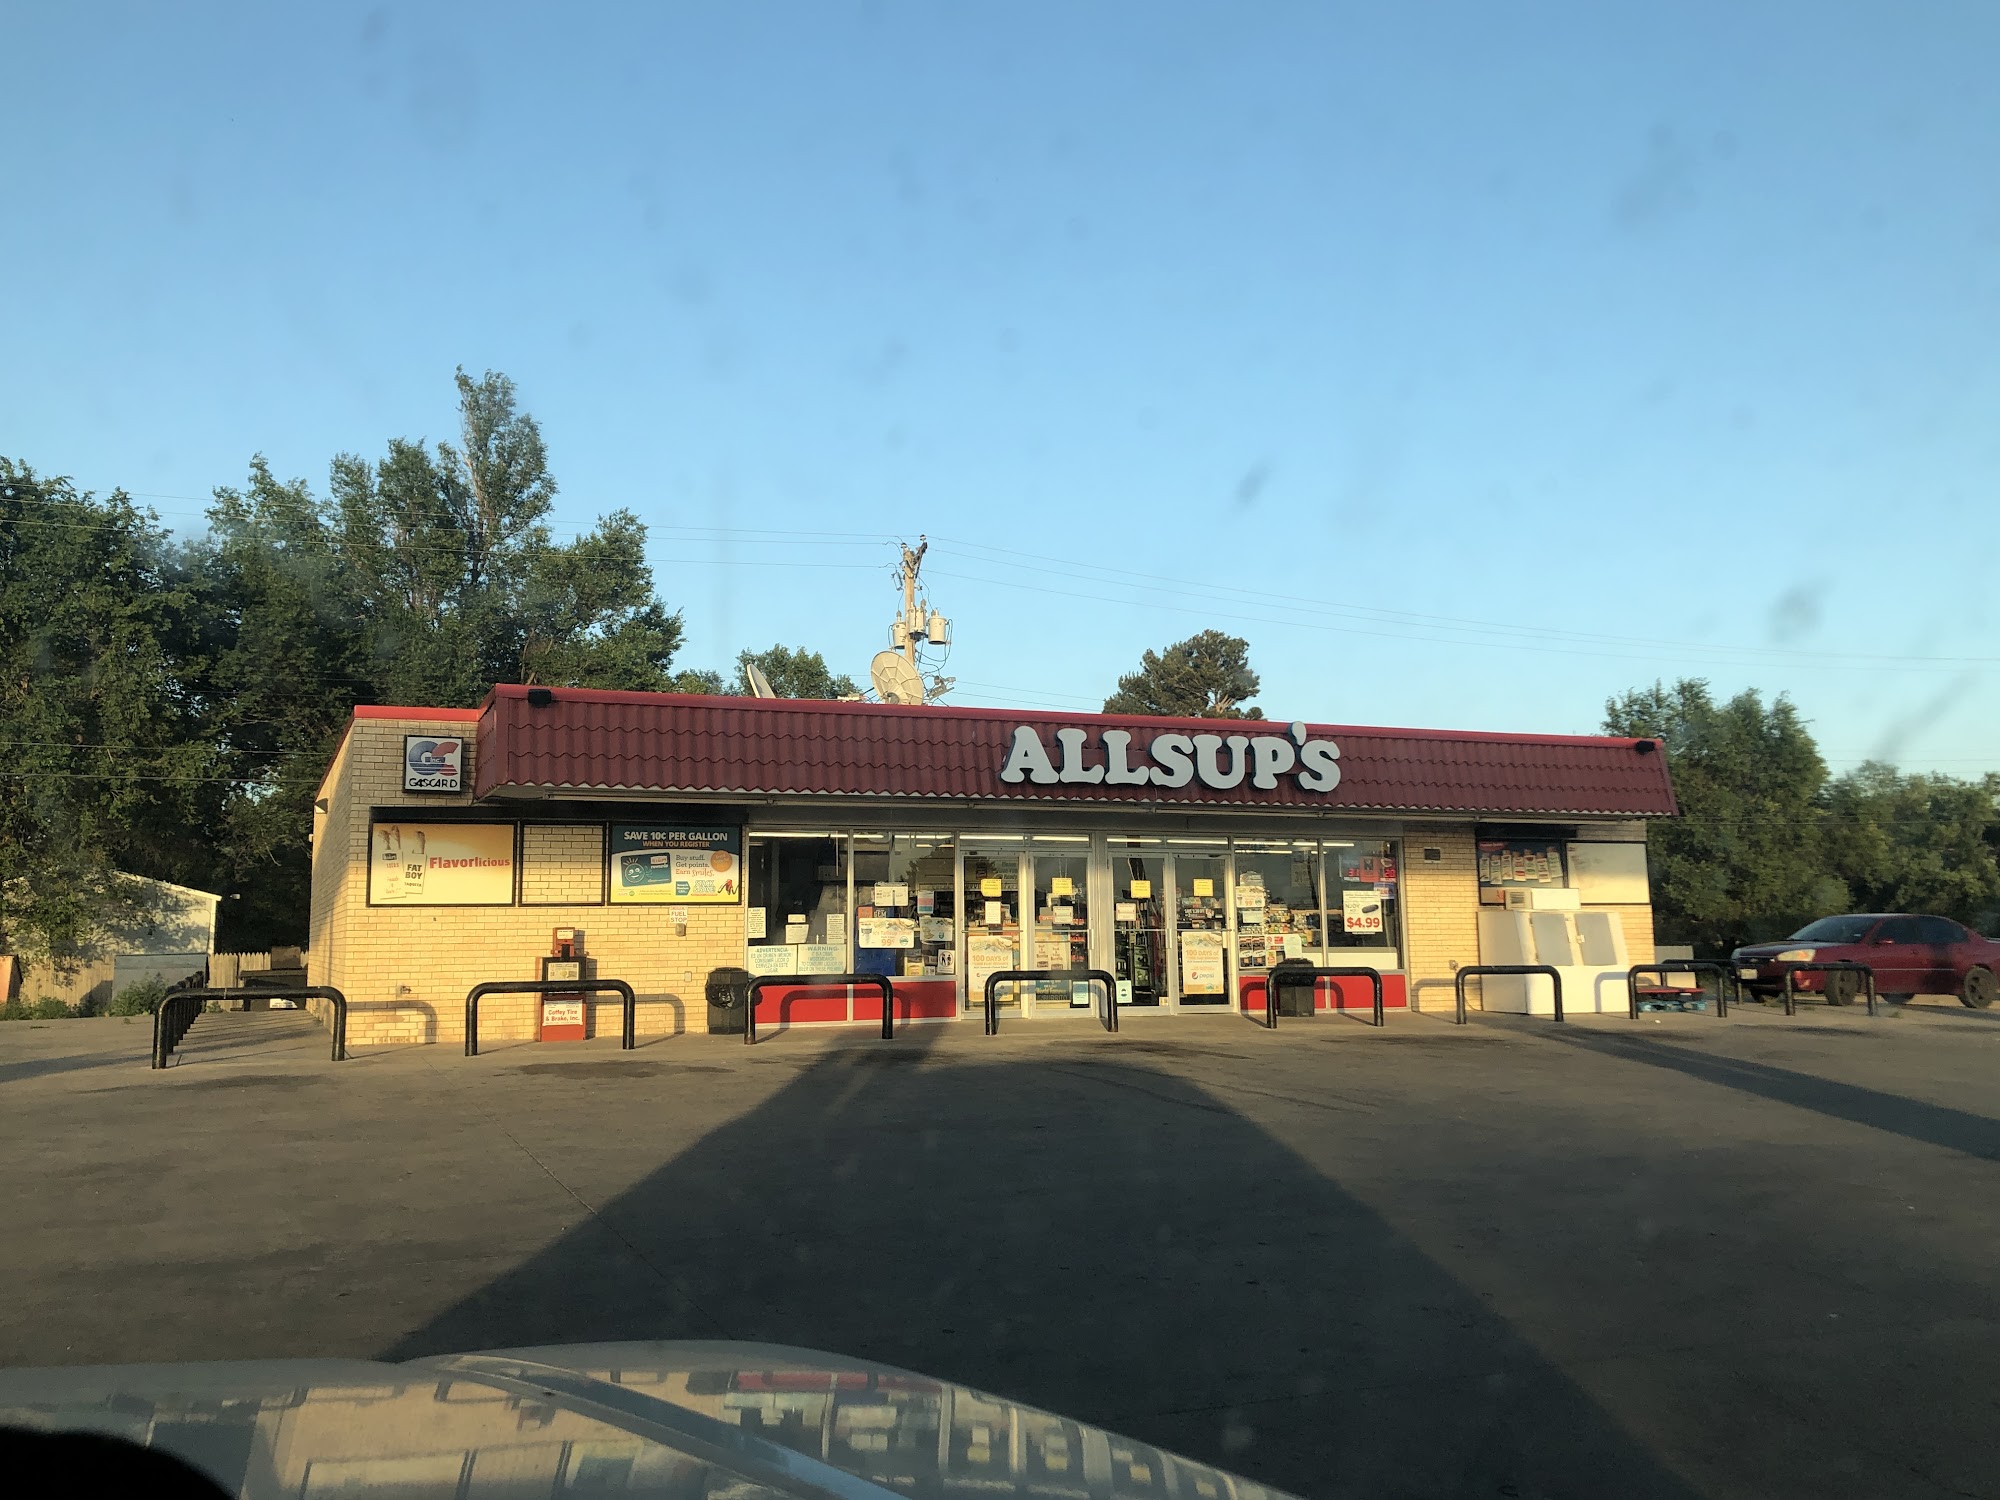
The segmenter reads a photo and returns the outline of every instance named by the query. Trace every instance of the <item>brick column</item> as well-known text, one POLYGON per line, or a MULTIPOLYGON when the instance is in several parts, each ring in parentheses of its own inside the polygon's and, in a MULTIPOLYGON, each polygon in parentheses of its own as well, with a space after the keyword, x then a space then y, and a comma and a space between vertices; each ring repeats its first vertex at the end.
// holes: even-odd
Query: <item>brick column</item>
POLYGON ((1449 1011, 1453 1003, 1453 978, 1458 968, 1479 963, 1476 843, 1471 824, 1429 825, 1410 824, 1405 828, 1402 870, 1402 909, 1406 967, 1413 1000, 1419 1009, 1438 1015, 1449 1011), (1425 849, 1437 849, 1443 857, 1436 863, 1424 859, 1425 849))

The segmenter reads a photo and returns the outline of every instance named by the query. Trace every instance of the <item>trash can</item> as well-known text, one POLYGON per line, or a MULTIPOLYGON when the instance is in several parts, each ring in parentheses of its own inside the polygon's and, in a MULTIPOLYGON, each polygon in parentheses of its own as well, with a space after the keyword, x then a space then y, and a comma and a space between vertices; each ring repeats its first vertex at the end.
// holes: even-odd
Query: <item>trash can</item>
POLYGON ((1278 1013, 1280 1017, 1311 1017, 1315 1012, 1316 983, 1303 976, 1284 983, 1280 977, 1285 970, 1308 971, 1313 967, 1310 962, 1298 959, 1285 959, 1271 970, 1267 981, 1278 993, 1278 1013))
POLYGON ((708 1031, 715 1034, 741 1034, 746 1029, 748 988, 751 978, 749 970, 739 967, 721 967, 711 971, 705 985, 708 1031))

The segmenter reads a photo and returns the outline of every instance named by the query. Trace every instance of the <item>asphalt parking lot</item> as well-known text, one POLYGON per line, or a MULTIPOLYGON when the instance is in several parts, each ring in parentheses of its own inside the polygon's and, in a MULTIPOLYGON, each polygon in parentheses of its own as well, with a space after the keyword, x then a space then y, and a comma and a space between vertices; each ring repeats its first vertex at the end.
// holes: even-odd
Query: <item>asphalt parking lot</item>
POLYGON ((1725 1022, 1697 1015, 1552 1023, 1484 1016, 1467 1028, 1396 1014, 1382 1033, 1345 1018, 1262 1028, 1227 1017, 1129 1019, 1120 1036, 1054 1023, 913 1028, 887 1044, 863 1031, 778 1033, 751 1050, 732 1038, 494 1046, 475 1060, 432 1046, 327 1062, 324 1034, 296 1014, 203 1018, 169 1072, 148 1070, 146 1023, 111 1019, 0 1027, 8 1295, 0 1304, 0 1357, 13 1366, 329 1354, 396 1358, 471 1348, 625 1338, 744 1338, 820 1347, 912 1367, 1054 1408, 1311 1495, 2000 1496, 2000 1015, 1927 1007, 1880 1019, 1813 1006, 1793 1021, 1756 1006, 1725 1022))

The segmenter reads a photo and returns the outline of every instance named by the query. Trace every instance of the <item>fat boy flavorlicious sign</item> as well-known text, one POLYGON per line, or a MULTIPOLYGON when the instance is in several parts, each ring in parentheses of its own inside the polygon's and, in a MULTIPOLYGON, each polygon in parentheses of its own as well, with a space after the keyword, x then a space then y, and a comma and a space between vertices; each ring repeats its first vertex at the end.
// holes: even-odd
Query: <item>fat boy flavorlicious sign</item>
POLYGON ((1284 734, 1159 734, 1143 747, 1134 747, 1129 730, 1102 730, 1093 746, 1090 731, 1076 727, 1056 729, 1053 755, 1035 727, 1015 727, 999 780, 1006 783, 1063 784, 1179 788, 1194 782, 1221 792, 1247 785, 1258 790, 1276 790, 1282 776, 1291 775, 1302 790, 1329 793, 1340 783, 1339 748, 1334 741, 1310 738, 1305 724, 1295 721, 1284 734))

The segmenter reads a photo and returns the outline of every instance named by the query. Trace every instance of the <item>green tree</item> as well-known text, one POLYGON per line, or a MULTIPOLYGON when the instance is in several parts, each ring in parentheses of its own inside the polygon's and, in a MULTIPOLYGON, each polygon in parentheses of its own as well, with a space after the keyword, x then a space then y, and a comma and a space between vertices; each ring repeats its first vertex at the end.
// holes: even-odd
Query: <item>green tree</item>
POLYGON ((644 555, 646 528, 630 511, 616 510, 570 543, 554 542, 544 522, 557 490, 538 425, 517 406, 513 383, 495 371, 474 382, 461 368, 456 375, 460 401, 460 445, 394 440, 378 465, 348 453, 333 461, 332 486, 345 555, 362 583, 358 608, 370 670, 386 701, 470 706, 499 681, 654 690, 671 686, 670 663, 683 638, 683 622, 659 603, 644 555))
POLYGON ((1145 651, 1139 671, 1121 676, 1116 690, 1104 703, 1104 712, 1166 716, 1226 719, 1263 719, 1262 708, 1241 706, 1259 690, 1260 678, 1248 665, 1248 641, 1210 629, 1172 645, 1161 652, 1145 651))
POLYGON ((197 592, 182 556, 151 515, 117 491, 101 500, 61 478, 41 479, 29 467, 0 457, 0 947, 32 964, 68 965, 100 923, 144 915, 145 891, 125 876, 145 875, 198 885, 206 872, 200 838, 189 838, 217 815, 225 785, 190 667, 198 659, 197 592))
POLYGON ((465 527, 468 582, 475 589, 490 583, 506 583, 534 541, 557 493, 540 430, 533 417, 517 409, 515 385, 507 376, 490 370, 476 382, 460 367, 454 375, 460 402, 460 448, 439 444, 439 464, 454 511, 465 527))
POLYGON ((728 695, 732 690, 718 670, 705 668, 689 668, 674 674, 669 690, 677 693, 714 696, 728 695))
POLYGON ((565 547, 536 534, 524 549, 525 563, 519 594, 508 613, 516 639, 510 648, 518 665, 518 682, 649 691, 670 691, 675 681, 668 668, 683 639, 682 616, 667 613, 654 594, 652 573, 644 557, 645 527, 634 515, 621 509, 601 519, 596 528, 565 547))
POLYGON ((350 625, 358 634, 363 667, 378 701, 462 706, 478 701, 486 674, 479 650, 481 604, 466 587, 473 541, 460 494, 423 443, 393 438, 381 463, 372 465, 354 454, 337 455, 331 466, 332 500, 338 515, 341 561, 354 572, 356 594, 350 625))
POLYGON ((210 534, 202 549, 207 609, 207 724, 231 777, 224 815, 209 831, 218 872, 214 885, 230 898, 222 908, 223 944, 250 949, 301 940, 309 893, 309 863, 302 852, 314 792, 356 702, 375 701, 375 680, 359 621, 367 607, 364 572, 349 563, 340 529, 303 480, 278 481, 259 454, 243 489, 219 488, 209 513, 210 534))
POLYGON ((259 457, 243 490, 217 490, 208 545, 214 627, 209 666, 221 746, 238 779, 217 852, 228 872, 230 940, 258 946, 305 939, 312 796, 354 704, 368 702, 473 706, 499 681, 646 690, 668 689, 684 625, 656 598, 640 520, 616 510, 571 542, 555 542, 544 522, 556 489, 537 424, 517 407, 513 384, 494 372, 475 382, 460 370, 458 445, 395 439, 376 463, 345 453, 331 463, 329 498, 319 499, 303 481, 279 482, 259 457))
POLYGON ((830 700, 856 694, 859 690, 852 677, 832 673, 821 653, 802 647, 794 649, 778 644, 762 652, 741 651, 733 691, 738 696, 750 696, 749 668, 753 665, 760 669, 779 698, 830 700))
POLYGON ((1607 702, 1603 729, 1607 734, 1659 739, 1665 750, 1682 816, 1649 825, 1648 847, 1653 899, 1660 937, 1667 942, 1691 943, 1706 952, 1724 952, 1744 942, 1784 935, 1811 918, 1845 907, 1848 891, 1830 871, 1825 855, 1824 762, 1794 706, 1782 695, 1767 705, 1751 690, 1717 705, 1705 681, 1683 679, 1669 688, 1658 683, 1607 702))
POLYGON ((1826 846, 1830 867, 1845 884, 1856 907, 1869 910, 1904 911, 1942 914, 1990 931, 2000 908, 2000 869, 1994 858, 1995 841, 2000 839, 2000 777, 1974 784, 1946 776, 1902 773, 1880 762, 1869 762, 1835 780, 1826 791, 1826 846))

